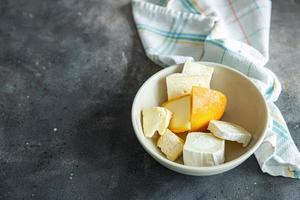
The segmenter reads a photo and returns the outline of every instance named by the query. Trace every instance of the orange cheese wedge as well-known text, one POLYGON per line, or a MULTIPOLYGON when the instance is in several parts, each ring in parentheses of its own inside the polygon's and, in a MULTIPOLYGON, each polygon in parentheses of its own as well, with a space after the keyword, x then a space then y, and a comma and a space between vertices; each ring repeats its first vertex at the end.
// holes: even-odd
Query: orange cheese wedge
POLYGON ((194 86, 192 89, 192 100, 191 105, 192 103, 191 120, 191 131, 205 131, 207 128, 210 120, 219 120, 223 115, 226 107, 227 101, 227 99, 225 95, 218 91, 206 88, 196 87, 194 86))

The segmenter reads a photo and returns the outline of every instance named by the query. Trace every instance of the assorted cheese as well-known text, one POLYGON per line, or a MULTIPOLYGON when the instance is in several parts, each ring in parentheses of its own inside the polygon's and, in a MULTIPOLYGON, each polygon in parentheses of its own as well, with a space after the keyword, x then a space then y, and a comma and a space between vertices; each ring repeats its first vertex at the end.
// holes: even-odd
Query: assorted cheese
POLYGON ((227 122, 221 121, 213 120, 209 122, 208 130, 209 130, 217 137, 226 140, 235 141, 243 144, 243 147, 246 147, 249 143, 251 139, 252 136, 251 135, 248 131, 241 127, 235 124, 227 122))
POLYGON ((226 96, 222 93, 216 90, 210 89, 210 83, 213 73, 213 68, 205 66, 195 62, 188 61, 184 65, 182 73, 178 73, 172 74, 166 77, 168 101, 164 102, 161 107, 145 108, 142 110, 144 135, 151 139, 157 131, 160 136, 157 141, 157 145, 168 160, 175 161, 183 154, 184 165, 193 166, 214 166, 224 163, 225 159, 225 140, 235 141, 243 144, 244 148, 248 145, 251 139, 251 134, 240 126, 227 122, 219 121, 226 110, 227 100, 226 96), (201 131, 209 131, 212 133, 200 132, 201 131))

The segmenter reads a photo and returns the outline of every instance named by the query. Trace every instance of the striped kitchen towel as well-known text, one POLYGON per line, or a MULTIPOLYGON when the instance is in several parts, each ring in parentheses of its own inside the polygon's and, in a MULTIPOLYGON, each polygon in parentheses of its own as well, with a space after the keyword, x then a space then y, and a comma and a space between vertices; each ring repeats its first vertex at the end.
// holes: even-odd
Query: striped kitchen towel
POLYGON ((300 178, 300 154, 292 139, 286 124, 280 112, 273 102, 276 101, 281 91, 281 86, 275 74, 263 66, 268 62, 270 21, 271 13, 271 0, 215 0, 211 1, 207 0, 133 0, 133 15, 139 35, 148 57, 155 63, 164 67, 174 64, 182 63, 188 60, 205 61, 220 63, 233 67, 249 77, 261 91, 268 103, 270 117, 270 121, 267 135, 263 143, 255 153, 257 159, 262 171, 275 176, 283 176, 296 178, 300 178))

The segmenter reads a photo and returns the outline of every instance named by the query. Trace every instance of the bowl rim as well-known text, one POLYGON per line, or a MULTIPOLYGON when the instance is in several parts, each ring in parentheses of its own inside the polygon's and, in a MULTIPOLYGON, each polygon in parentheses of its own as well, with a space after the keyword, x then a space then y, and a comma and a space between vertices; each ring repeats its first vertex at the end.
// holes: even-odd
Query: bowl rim
POLYGON ((169 68, 173 68, 177 67, 183 63, 172 65, 168 67, 162 69, 157 72, 147 79, 142 85, 137 92, 134 98, 131 111, 131 119, 135 134, 139 142, 146 151, 148 153, 156 160, 160 161, 175 168, 179 168, 185 170, 196 172, 207 172, 207 173, 211 172, 220 171, 233 166, 240 164, 251 156, 258 148, 262 143, 266 135, 267 129, 269 122, 268 107, 265 99, 257 87, 247 76, 240 72, 228 66, 219 63, 209 62, 202 62, 198 62, 199 63, 205 65, 205 64, 212 65, 219 67, 224 68, 233 72, 234 73, 238 74, 244 78, 254 86, 263 102, 263 109, 266 114, 266 118, 262 133, 255 144, 246 152, 240 156, 230 161, 215 166, 201 167, 193 166, 189 166, 168 160, 167 158, 162 156, 153 150, 152 150, 145 145, 143 141, 144 134, 138 134, 140 131, 136 123, 136 118, 134 113, 137 102, 137 98, 141 93, 144 87, 161 73, 164 71, 169 70, 169 68))

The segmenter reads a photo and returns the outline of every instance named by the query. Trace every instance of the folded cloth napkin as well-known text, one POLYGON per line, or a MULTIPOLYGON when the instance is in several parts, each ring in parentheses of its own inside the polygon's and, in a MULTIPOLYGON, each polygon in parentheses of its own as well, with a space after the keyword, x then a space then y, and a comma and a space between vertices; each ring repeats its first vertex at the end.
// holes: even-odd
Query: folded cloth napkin
POLYGON ((270 23, 271 11, 271 1, 267 0, 212 0, 133 0, 133 16, 143 45, 147 55, 153 62, 164 67, 178 63, 182 63, 188 60, 205 61, 220 63, 230 66, 248 76, 256 85, 264 96, 268 103, 270 119, 267 135, 262 144, 255 153, 257 159, 262 171, 275 176, 283 176, 295 178, 300 178, 300 154, 292 139, 287 126, 279 110, 273 102, 276 101, 281 91, 281 86, 275 74, 268 69, 264 67, 268 60, 270 23))

